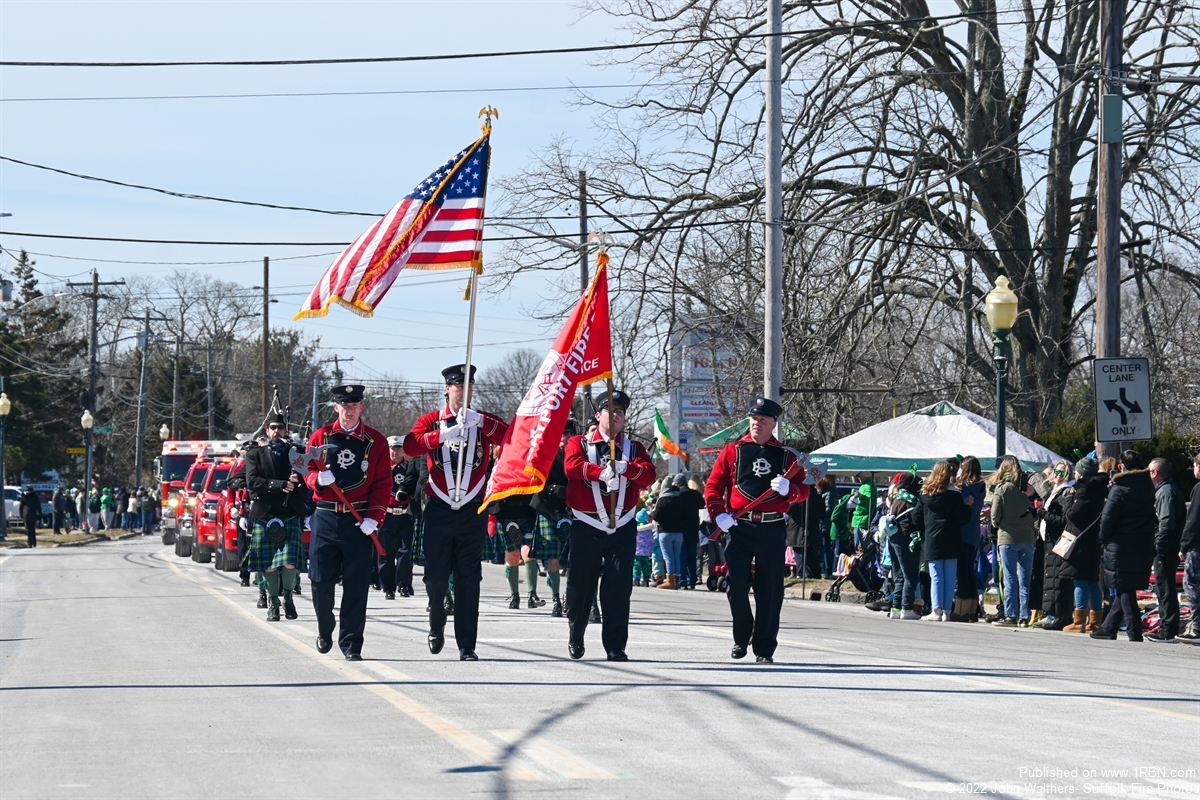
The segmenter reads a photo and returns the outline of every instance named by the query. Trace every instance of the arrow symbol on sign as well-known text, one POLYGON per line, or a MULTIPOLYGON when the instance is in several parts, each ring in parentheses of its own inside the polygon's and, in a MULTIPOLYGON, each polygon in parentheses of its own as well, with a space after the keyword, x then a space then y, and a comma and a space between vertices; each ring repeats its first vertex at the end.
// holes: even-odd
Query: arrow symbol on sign
POLYGON ((1110 412, 1114 412, 1120 415, 1122 426, 1126 426, 1128 423, 1126 411, 1121 406, 1117 400, 1109 400, 1105 399, 1104 403, 1106 407, 1110 412))
POLYGON ((1139 403, 1129 401, 1126 395, 1126 388, 1120 388, 1120 402, 1124 404, 1130 413, 1143 413, 1139 403))

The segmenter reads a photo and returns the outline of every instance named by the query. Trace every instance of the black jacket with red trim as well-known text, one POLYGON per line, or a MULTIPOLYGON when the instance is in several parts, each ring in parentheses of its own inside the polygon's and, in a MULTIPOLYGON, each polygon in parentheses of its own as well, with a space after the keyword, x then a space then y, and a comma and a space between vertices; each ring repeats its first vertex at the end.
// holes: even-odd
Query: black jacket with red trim
MULTIPOLYGON (((734 513, 747 506, 769 489, 771 480, 777 476, 781 476, 796 463, 796 453, 785 447, 773 437, 764 444, 758 446, 748 434, 740 440, 727 444, 719 454, 705 488, 705 501, 712 519, 723 513, 734 513)), ((790 490, 787 498, 775 494, 753 509, 757 512, 769 512, 786 513, 792 503, 800 503, 807 499, 810 487, 803 483, 806 474, 802 466, 790 481, 790 490)))

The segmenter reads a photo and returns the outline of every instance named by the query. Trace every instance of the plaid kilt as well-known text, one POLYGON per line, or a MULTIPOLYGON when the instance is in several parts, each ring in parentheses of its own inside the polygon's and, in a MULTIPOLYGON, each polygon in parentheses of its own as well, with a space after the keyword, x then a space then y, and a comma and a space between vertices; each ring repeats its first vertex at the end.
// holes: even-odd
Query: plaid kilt
POLYGON ((265 520, 259 520, 254 523, 251 534, 251 541, 244 564, 245 568, 253 572, 260 572, 282 568, 289 563, 300 569, 305 563, 302 541, 303 519, 296 517, 282 519, 287 536, 284 542, 278 546, 270 544, 266 537, 265 520))
POLYGON ((505 552, 517 552, 524 545, 534 546, 537 535, 536 527, 537 523, 536 518, 503 519, 498 517, 496 521, 497 536, 503 540, 505 552))
POLYGON ((570 517, 565 515, 561 517, 538 513, 535 530, 534 543, 531 549, 531 556, 536 559, 557 559, 563 567, 567 566, 569 552, 567 547, 570 527, 570 517))

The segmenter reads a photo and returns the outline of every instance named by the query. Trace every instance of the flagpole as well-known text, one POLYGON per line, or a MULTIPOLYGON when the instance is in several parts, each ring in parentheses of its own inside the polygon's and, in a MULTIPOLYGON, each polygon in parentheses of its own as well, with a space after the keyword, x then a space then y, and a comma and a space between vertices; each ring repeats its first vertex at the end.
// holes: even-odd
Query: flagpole
MULTIPOLYGON (((464 373, 465 384, 463 405, 458 414, 458 423, 462 424, 465 413, 465 409, 470 408, 472 390, 471 367, 473 348, 473 337, 476 307, 478 272, 473 269, 469 280, 470 304, 464 373)), ((461 501, 463 476, 465 464, 466 443, 464 440, 459 447, 455 489, 455 499, 456 503, 461 501)))
MULTIPOLYGON (((606 380, 607 390, 607 409, 609 417, 609 436, 610 464, 616 463, 617 458, 616 445, 613 421, 613 382, 611 377, 606 380)), ((610 491, 608 497, 608 510, 612 528, 615 532, 617 519, 615 509, 617 493, 610 491)), ((618 478, 618 490, 619 488, 619 476, 618 478)))
MULTIPOLYGON (((478 276, 482 268, 472 269, 468 284, 469 300, 470 304, 464 372, 465 389, 462 408, 458 415, 458 422, 461 426, 465 416, 465 410, 470 408, 472 390, 471 369, 473 349, 473 339, 478 291, 478 276)), ((461 502, 462 492, 462 482, 464 472, 467 444, 465 440, 459 449, 455 486, 455 503, 461 502)), ((489 105, 480 110, 479 116, 486 118, 483 127, 484 137, 490 135, 492 118, 499 116, 497 111, 489 105)), ((481 188, 481 199, 486 200, 486 182, 481 188)), ((491 151, 489 147, 488 157, 489 168, 491 151)))

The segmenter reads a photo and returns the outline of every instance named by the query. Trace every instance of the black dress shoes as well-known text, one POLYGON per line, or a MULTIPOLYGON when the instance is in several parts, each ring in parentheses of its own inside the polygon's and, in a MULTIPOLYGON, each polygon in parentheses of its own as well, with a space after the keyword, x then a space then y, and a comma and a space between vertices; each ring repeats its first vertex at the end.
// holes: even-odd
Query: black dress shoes
POLYGON ((436 655, 436 654, 440 653, 444 645, 444 636, 443 631, 439 631, 435 632, 431 631, 428 635, 428 645, 431 653, 436 655))
POLYGON ((345 654, 345 660, 350 661, 363 661, 361 654, 352 652, 345 654))
POLYGON ((756 663, 774 663, 772 657, 768 656, 757 656, 756 663))
POLYGON ((477 654, 472 649, 466 648, 460 648, 460 661, 479 661, 477 654))
POLYGON ((734 659, 743 659, 747 654, 747 648, 743 645, 734 645, 731 651, 731 657, 734 659))
POLYGON ((607 653, 607 660, 611 662, 627 662, 629 659, 625 652, 621 650, 612 650, 607 653))
POLYGON ((385 599, 390 600, 395 600, 396 596, 394 592, 387 592, 385 595, 385 599))
POLYGON ((580 659, 584 656, 585 650, 583 643, 569 642, 568 645, 568 651, 571 658, 576 660, 580 659))
POLYGON ((323 654, 327 653, 332 649, 332 641, 327 639, 317 638, 316 645, 317 651, 323 654))

